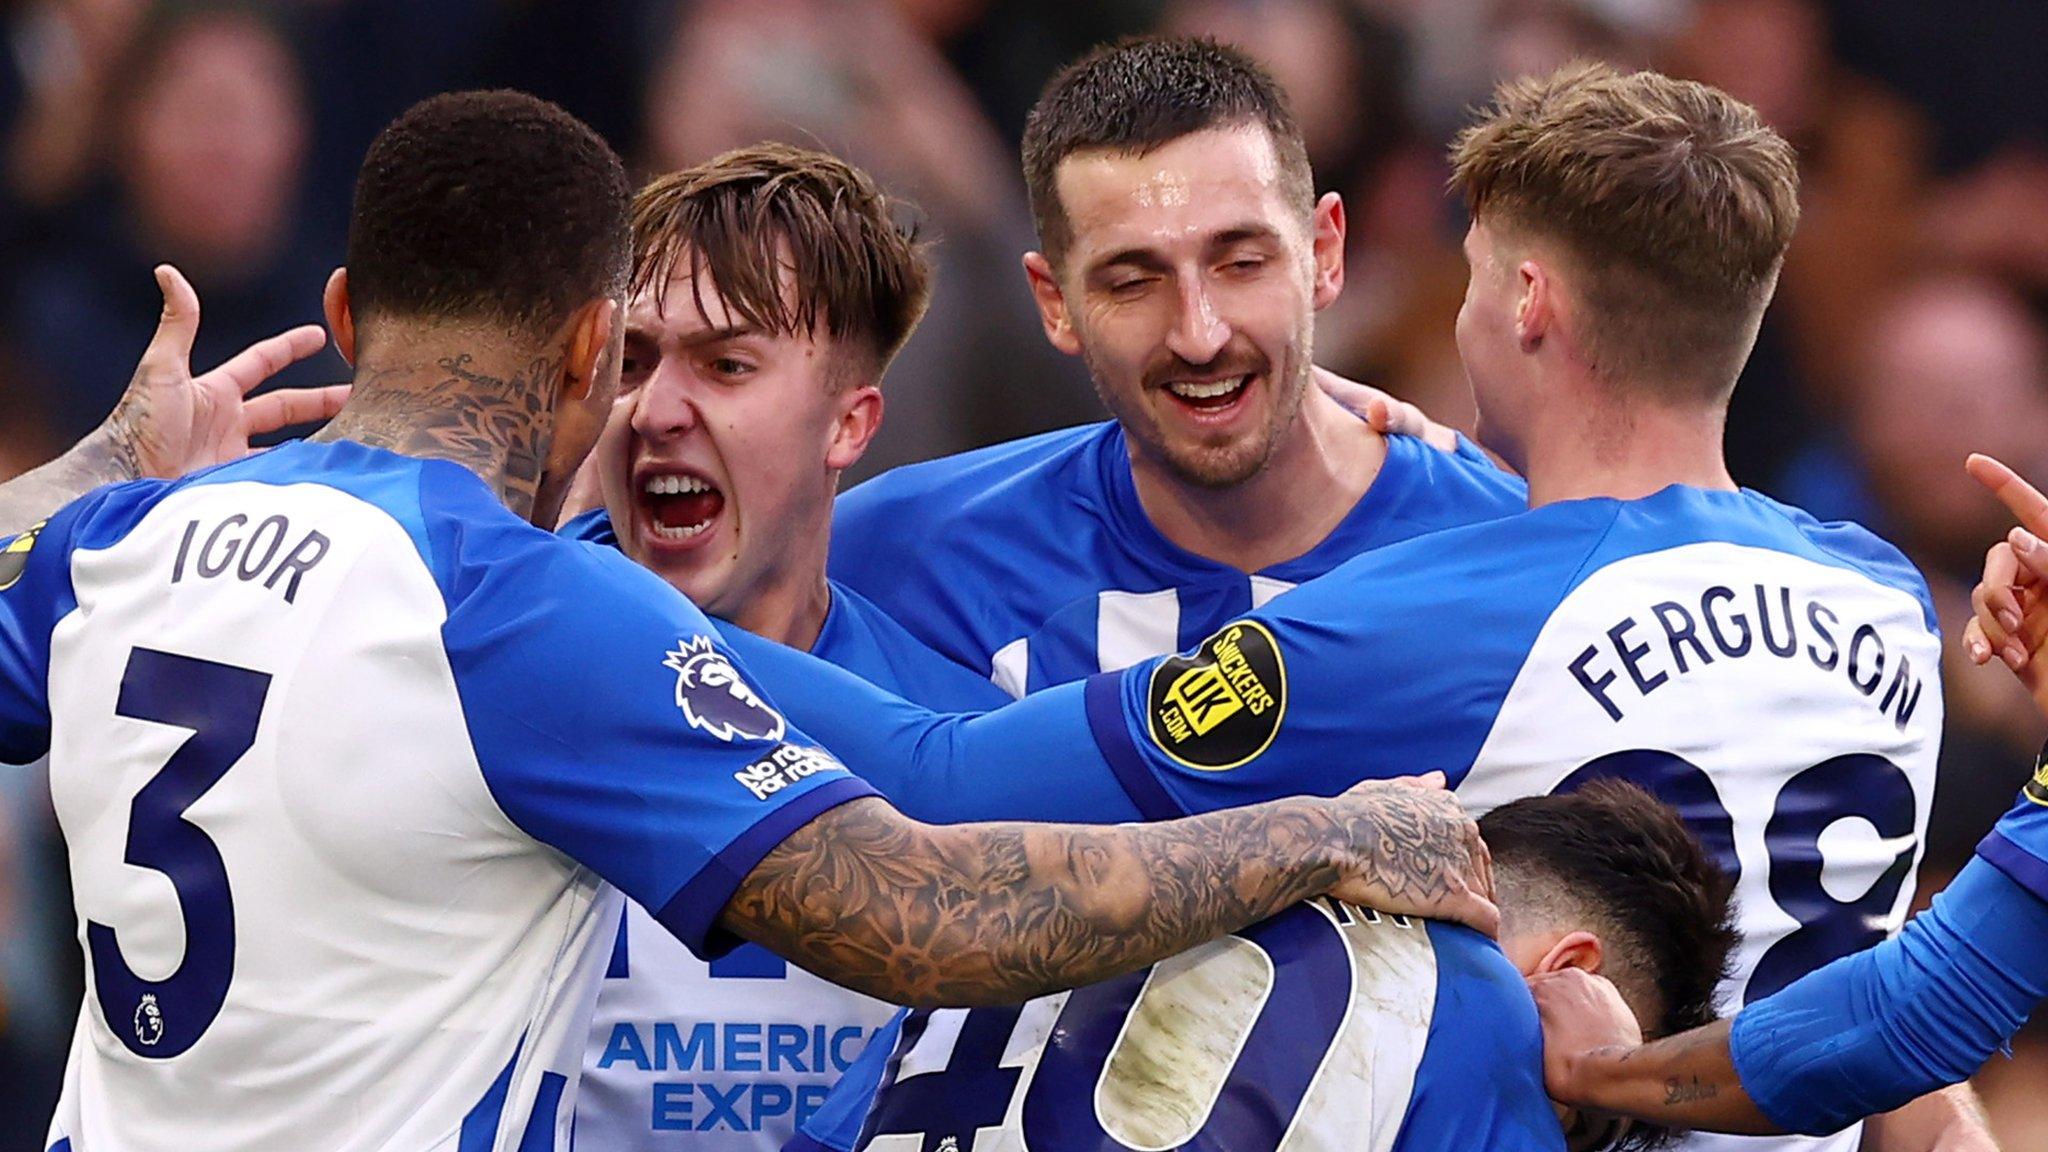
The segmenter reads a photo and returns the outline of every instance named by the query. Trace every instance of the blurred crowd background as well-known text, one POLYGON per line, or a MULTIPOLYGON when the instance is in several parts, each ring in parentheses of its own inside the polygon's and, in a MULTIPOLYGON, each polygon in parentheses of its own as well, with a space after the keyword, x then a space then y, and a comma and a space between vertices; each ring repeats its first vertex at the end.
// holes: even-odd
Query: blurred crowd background
MULTIPOLYGON (((1728 447, 1737 480, 1826 517, 1857 519, 1906 548, 1931 581, 1949 635, 1961 628, 1978 563, 2007 520, 1960 469, 1966 451, 1988 451, 2048 480, 2048 4, 2040 0, 1046 0, 275 0, 262 4, 87 0, 0 0, 0 478, 37 464, 96 424, 121 390, 159 309, 149 267, 167 259, 187 271, 205 304, 195 363, 205 368, 256 338, 318 317, 324 275, 342 260, 353 171, 375 131, 416 99, 450 88, 511 85, 554 99, 599 128, 645 177, 769 136, 828 148, 866 167, 906 202, 934 247, 940 274, 932 313, 888 378, 888 421, 862 472, 1100 416, 1083 371, 1044 345, 1018 265, 1033 241, 1015 154, 1026 111, 1052 70, 1098 41, 1148 29, 1205 32, 1241 43, 1272 67, 1291 92, 1321 187, 1344 195, 1351 220, 1348 288, 1318 325, 1318 362, 1417 401, 1440 420, 1469 427, 1472 412, 1450 334, 1464 280, 1460 208, 1444 198, 1444 144, 1496 79, 1591 55, 1704 80, 1750 102, 1801 150, 1804 218, 1758 348, 1735 398, 1728 447)), ((38 1148, 79 998, 78 949, 44 784, 36 772, 3 772, 0 791, 0 1152, 38 1148)), ((2044 726, 2006 673, 1948 663, 1948 740, 1923 874, 1923 899, 1950 875, 2014 793, 2044 726)), ((1979 1078, 2008 1149, 2048 1149, 2048 1030, 2038 1027, 1979 1078)), ((342 380, 346 368, 330 350, 286 374, 288 385, 342 380)))

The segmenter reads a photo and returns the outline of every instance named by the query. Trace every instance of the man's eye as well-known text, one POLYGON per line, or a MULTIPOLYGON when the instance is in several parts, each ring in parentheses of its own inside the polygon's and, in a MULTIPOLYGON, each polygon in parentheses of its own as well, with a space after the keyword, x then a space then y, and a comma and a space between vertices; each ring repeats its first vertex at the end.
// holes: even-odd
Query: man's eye
POLYGON ((1109 289, 1113 294, 1122 295, 1131 295, 1143 290, 1155 280, 1151 277, 1131 277, 1110 282, 1109 289))
POLYGON ((710 366, 715 373, 724 376, 742 376, 753 372, 753 365, 744 361, 729 357, 718 357, 711 361, 710 366))

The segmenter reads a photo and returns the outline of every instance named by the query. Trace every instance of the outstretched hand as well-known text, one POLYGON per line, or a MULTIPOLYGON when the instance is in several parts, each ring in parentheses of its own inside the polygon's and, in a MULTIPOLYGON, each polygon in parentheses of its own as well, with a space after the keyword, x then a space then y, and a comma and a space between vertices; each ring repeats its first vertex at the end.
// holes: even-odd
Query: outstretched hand
POLYGON ((250 452, 249 437, 335 416, 348 397, 348 385, 281 390, 251 399, 248 394, 285 368, 320 351, 327 339, 318 325, 304 325, 257 342, 206 373, 193 377, 189 362, 200 319, 199 299, 191 285, 173 266, 161 265, 154 272, 164 300, 158 328, 117 406, 99 431, 131 477, 173 478, 192 470, 237 459, 250 452))
POLYGON ((1987 552, 1983 574, 1972 594, 1973 618, 1965 628, 1964 645, 1970 659, 1981 666, 1995 657, 2005 663, 2028 689, 2041 710, 2048 715, 2048 669, 2039 654, 2048 639, 2048 540, 2048 498, 2004 464, 1988 456, 1972 455, 1967 462, 1967 471, 2013 512, 2021 524, 1987 552))

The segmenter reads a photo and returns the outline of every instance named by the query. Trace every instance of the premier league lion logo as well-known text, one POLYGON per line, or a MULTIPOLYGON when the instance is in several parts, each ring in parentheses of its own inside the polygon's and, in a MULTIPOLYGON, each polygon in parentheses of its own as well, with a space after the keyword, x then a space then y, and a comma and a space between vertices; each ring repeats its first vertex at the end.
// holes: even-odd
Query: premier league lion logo
POLYGON ((156 996, 152 994, 143 994, 134 1016, 135 1033, 139 1042, 146 1046, 153 1046, 160 1042, 164 1033, 164 1021, 156 996))
POLYGON ((708 637, 697 637, 665 655, 664 666, 677 672, 676 703, 689 724, 723 741, 750 740, 774 741, 782 738, 786 730, 785 719, 761 699, 726 657, 715 649, 708 637))

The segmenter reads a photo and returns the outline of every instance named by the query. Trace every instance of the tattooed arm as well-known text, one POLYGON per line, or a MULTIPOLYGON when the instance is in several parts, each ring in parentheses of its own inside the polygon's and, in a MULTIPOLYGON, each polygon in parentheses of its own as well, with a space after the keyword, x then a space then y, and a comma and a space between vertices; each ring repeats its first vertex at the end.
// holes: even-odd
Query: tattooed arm
POLYGON ((278 391, 252 400, 246 394, 284 368, 321 350, 326 340, 318 326, 303 326, 254 344, 210 372, 194 378, 188 361, 200 318, 197 294, 176 270, 167 265, 156 270, 165 305, 158 329, 114 411, 100 427, 57 459, 0 486, 0 538, 19 533, 95 487, 142 477, 172 478, 198 468, 238 458, 249 451, 249 436, 334 416, 349 393, 346 386, 278 391))
POLYGON ((1496 926, 1485 850, 1473 824, 1448 792, 1416 781, 1372 781, 1333 799, 1288 799, 1163 823, 1103 827, 1026 823, 935 826, 917 823, 876 798, 854 801, 828 811, 779 845, 747 877, 724 912, 723 925, 826 978, 891 1002, 919 1006, 1011 1003, 1136 969, 1271 915, 1300 900, 1327 893, 1354 904, 1496 926))
POLYGON ((1749 1099, 1735 1071, 1728 1044, 1730 1022, 1726 1020, 1645 1044, 1634 1016, 1610 980, 1578 969, 1569 968, 1530 977, 1529 982, 1543 1025, 1546 1087, 1553 1099, 1576 1108, 1635 1118, 1676 1129, 1761 1134, 1781 1133, 1749 1099))

